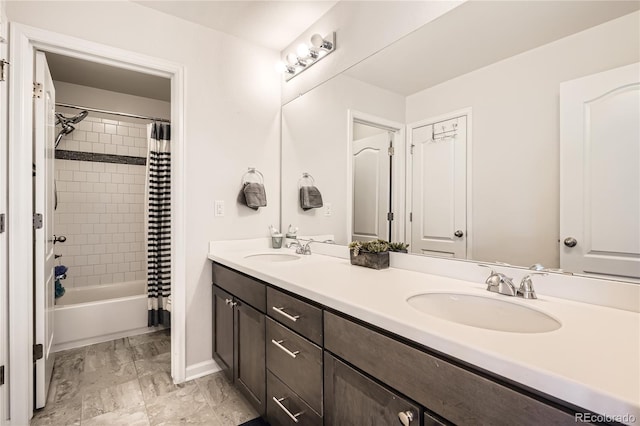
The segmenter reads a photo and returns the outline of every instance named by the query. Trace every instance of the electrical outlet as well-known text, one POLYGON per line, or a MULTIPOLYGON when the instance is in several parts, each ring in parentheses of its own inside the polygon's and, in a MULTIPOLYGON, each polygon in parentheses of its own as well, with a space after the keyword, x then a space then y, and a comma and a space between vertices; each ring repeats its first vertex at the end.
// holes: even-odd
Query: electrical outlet
POLYGON ((214 215, 217 217, 223 217, 225 214, 225 204, 223 200, 215 200, 214 215))
POLYGON ((332 207, 331 203, 325 203, 325 216, 332 216, 332 207))

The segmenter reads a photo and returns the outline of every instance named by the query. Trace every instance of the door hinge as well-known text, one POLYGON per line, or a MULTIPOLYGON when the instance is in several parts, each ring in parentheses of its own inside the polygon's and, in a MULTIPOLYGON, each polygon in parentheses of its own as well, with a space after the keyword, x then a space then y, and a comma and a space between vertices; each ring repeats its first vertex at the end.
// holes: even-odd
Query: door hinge
POLYGON ((394 154, 394 148, 393 146, 389 146, 388 149, 388 154, 389 156, 393 156, 394 154))
POLYGON ((41 98, 43 93, 43 87, 42 83, 36 82, 34 82, 33 85, 33 97, 36 98, 41 98))
POLYGON ((394 216, 393 212, 388 212, 387 215, 387 219, 388 221, 392 221, 394 220, 394 216))
POLYGON ((409 215, 409 221, 412 222, 412 212, 410 212, 409 215))
POLYGON ((416 145, 412 144, 410 146, 410 154, 413 155, 414 153, 414 146, 416 145))
POLYGON ((43 358, 43 344, 37 344, 33 345, 33 356, 34 362, 43 358))
POLYGON ((5 220, 5 213, 1 213, 3 214, 0 214, 0 233, 4 233, 6 229, 5 220))
POLYGON ((5 366, 3 365, 1 366, 0 367, 0 385, 4 385, 5 383, 5 366))
POLYGON ((43 226, 43 215, 39 213, 35 213, 33 216, 33 225, 34 229, 41 229, 43 226))
POLYGON ((0 59, 0 82, 5 81, 6 79, 7 69, 8 69, 7 65, 10 65, 10 63, 3 59, 0 59))

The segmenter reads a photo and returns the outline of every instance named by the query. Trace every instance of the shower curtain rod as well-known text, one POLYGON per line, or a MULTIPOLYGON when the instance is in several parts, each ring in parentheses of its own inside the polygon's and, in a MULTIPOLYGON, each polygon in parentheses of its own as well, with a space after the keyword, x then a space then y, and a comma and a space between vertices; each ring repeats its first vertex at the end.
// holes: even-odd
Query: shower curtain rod
POLYGON ((63 103, 56 103, 55 105, 57 106, 88 111, 100 113, 120 116, 133 118, 153 121, 156 122, 163 122, 170 123, 170 120, 160 118, 144 116, 133 114, 121 112, 105 110, 94 108, 75 105, 63 103))

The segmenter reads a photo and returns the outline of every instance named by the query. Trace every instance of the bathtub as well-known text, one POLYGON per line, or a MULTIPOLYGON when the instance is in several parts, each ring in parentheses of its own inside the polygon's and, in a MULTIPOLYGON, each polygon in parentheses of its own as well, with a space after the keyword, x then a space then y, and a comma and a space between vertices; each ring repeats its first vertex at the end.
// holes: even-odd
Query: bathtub
POLYGON ((78 288, 67 288, 65 295, 57 299, 54 311, 54 352, 149 332, 157 329, 147 327, 148 315, 147 290, 145 281, 136 281, 115 284, 101 285, 78 288))

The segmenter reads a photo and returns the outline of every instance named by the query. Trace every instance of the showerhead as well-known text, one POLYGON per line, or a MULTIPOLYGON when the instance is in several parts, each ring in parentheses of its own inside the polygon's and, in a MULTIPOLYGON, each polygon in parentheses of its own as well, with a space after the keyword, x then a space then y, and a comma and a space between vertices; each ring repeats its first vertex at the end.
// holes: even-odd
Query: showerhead
POLYGON ((55 114, 56 118, 56 125, 58 124, 62 124, 63 128, 68 123, 76 124, 80 122, 85 119, 88 115, 88 111, 84 110, 78 114, 72 117, 66 117, 61 113, 57 113, 55 114))
POLYGON ((69 134, 75 130, 75 127, 71 124, 67 122, 62 122, 62 127, 57 136, 56 139, 54 147, 57 148, 63 136, 69 134))
POLYGON ((85 119, 88 115, 88 111, 86 110, 84 110, 80 112, 80 113, 73 117, 69 119, 70 122, 74 124, 76 124, 80 122, 85 119))

